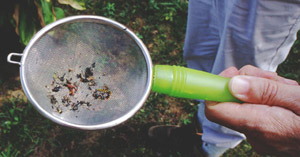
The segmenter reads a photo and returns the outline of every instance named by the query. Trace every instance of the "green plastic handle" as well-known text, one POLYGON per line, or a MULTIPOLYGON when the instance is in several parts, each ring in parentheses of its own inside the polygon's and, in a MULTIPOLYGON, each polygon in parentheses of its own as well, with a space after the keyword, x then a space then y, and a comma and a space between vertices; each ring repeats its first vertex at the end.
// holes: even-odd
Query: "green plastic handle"
POLYGON ((223 102, 242 102, 234 97, 230 92, 228 88, 228 84, 231 78, 226 78, 206 72, 187 68, 178 66, 162 65, 156 65, 153 69, 153 78, 152 91, 165 94, 176 97, 185 98, 198 99, 205 100, 223 102))

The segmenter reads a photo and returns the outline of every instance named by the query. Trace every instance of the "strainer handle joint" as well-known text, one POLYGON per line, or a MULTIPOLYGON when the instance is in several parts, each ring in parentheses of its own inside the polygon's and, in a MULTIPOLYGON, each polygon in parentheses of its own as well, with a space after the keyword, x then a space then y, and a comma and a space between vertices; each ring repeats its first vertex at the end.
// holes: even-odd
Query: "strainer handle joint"
POLYGON ((12 60, 13 55, 14 56, 17 56, 22 57, 23 55, 24 54, 16 53, 10 53, 7 57, 7 61, 10 63, 21 65, 21 62, 15 61, 12 60))

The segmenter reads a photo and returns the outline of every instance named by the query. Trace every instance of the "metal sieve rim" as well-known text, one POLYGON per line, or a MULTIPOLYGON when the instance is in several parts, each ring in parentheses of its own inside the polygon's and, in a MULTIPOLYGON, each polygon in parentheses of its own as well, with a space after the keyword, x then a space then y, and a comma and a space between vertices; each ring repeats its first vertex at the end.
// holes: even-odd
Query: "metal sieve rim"
POLYGON ((20 71, 21 83, 26 96, 37 110, 39 112, 44 116, 49 119, 61 125, 85 130, 94 130, 107 128, 115 126, 127 120, 131 117, 142 107, 150 93, 151 89, 152 81, 152 63, 151 58, 147 49, 143 42, 136 36, 133 32, 123 25, 117 22, 107 18, 99 16, 91 15, 78 15, 74 16, 71 16, 61 19, 50 24, 46 26, 36 33, 24 50, 23 53, 20 64, 20 71), (112 121, 101 124, 93 125, 83 125, 71 123, 58 118, 49 113, 40 106, 34 98, 32 94, 29 90, 25 75, 28 75, 23 71, 25 71, 26 63, 25 61, 29 51, 36 42, 46 33, 53 28, 64 23, 69 22, 80 20, 87 20, 89 19, 94 20, 98 20, 106 24, 110 25, 119 29, 123 31, 129 35, 138 45, 142 51, 147 67, 147 76, 146 87, 142 97, 134 107, 128 112, 124 115, 112 121))

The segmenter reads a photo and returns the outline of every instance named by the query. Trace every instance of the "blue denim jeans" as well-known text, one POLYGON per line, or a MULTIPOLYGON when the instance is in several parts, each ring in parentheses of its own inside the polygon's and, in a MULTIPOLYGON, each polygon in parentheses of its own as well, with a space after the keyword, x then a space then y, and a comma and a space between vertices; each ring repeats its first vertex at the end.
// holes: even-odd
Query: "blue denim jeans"
MULTIPOLYGON (((300 29, 300 0, 273 0, 275 1, 264 0, 189 0, 189 4, 187 28, 184 49, 184 57, 187 63, 188 67, 213 73, 218 74, 225 69, 231 66, 239 68, 245 65, 253 65, 267 71, 276 71, 278 65, 285 60, 296 38, 297 31, 300 29)), ((232 148, 239 144, 246 137, 242 134, 214 123, 206 119, 204 113, 204 107, 199 106, 199 119, 202 124, 204 134, 202 138, 204 142, 219 147, 232 148)))

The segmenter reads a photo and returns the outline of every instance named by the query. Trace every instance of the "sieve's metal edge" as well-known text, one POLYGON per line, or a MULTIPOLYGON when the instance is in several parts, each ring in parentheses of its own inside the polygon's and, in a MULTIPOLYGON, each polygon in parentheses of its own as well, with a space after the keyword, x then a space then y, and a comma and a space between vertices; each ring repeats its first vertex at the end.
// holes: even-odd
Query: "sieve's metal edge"
POLYGON ((124 122, 130 118, 142 107, 150 93, 151 89, 152 81, 152 63, 151 58, 148 51, 146 47, 140 39, 130 30, 123 25, 113 20, 104 17, 91 15, 78 15, 76 16, 72 16, 61 19, 50 24, 46 26, 36 33, 30 41, 24 50, 23 53, 20 64, 20 74, 22 87, 25 94, 29 100, 37 110, 40 113, 47 118, 58 124, 69 127, 85 130, 94 130, 108 128, 115 126, 124 122), (147 65, 147 80, 146 89, 140 101, 136 105, 133 109, 123 116, 110 122, 102 124, 96 125, 82 125, 70 123, 62 120, 52 115, 46 111, 40 106, 39 106, 37 102, 33 97, 29 90, 27 83, 26 83, 25 63, 24 63, 29 52, 29 51, 35 42, 40 39, 40 37, 53 28, 64 23, 74 21, 80 19, 86 19, 99 20, 105 22, 114 26, 122 30, 135 40, 142 51, 147 65))

